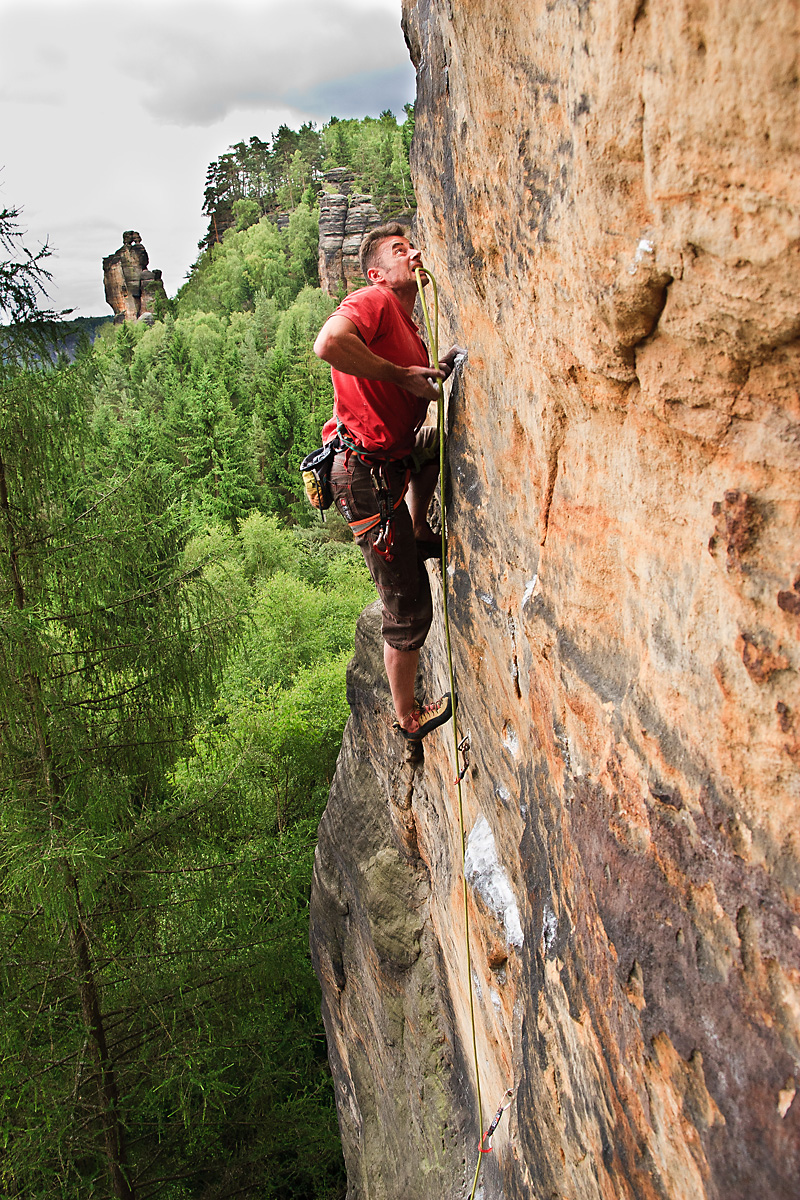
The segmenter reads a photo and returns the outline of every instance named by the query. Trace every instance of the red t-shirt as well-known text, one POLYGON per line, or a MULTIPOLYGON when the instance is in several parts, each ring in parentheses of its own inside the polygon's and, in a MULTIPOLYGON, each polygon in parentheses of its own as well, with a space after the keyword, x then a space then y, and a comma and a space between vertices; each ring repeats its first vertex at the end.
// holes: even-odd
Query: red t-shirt
MULTIPOLYGON (((344 425, 352 439, 367 450, 394 458, 402 458, 413 451, 416 431, 422 426, 429 403, 393 383, 364 379, 332 369, 334 392, 334 418, 322 428, 323 441, 331 440, 336 431, 336 417, 344 425)), ((336 312, 352 321, 368 347, 376 355, 401 366, 428 366, 428 355, 415 323, 398 302, 389 288, 373 285, 354 291, 342 301, 336 312)))

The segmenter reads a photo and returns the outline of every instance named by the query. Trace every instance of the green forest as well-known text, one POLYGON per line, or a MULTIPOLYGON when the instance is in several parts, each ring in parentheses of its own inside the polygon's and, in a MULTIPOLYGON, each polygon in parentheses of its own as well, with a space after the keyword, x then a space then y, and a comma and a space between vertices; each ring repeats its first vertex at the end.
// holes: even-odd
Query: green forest
POLYGON ((386 218, 413 211, 416 205, 409 170, 409 152, 414 129, 414 105, 405 104, 405 120, 399 125, 392 111, 383 111, 378 118, 344 119, 333 117, 319 131, 309 122, 295 132, 283 124, 268 144, 256 137, 235 144, 208 167, 203 211, 209 218, 208 231, 199 248, 209 249, 232 224, 241 228, 266 215, 290 211, 303 199, 310 205, 324 187, 323 173, 336 167, 352 170, 356 189, 372 196, 377 208, 386 218))
POLYGON ((45 310, 48 251, 28 252, 13 208, 0 212, 0 499, 2 626, 0 677, 0 982, 4 1017, 0 1031, 0 1195, 57 1198, 334 1200, 346 1187, 316 982, 308 952, 308 903, 315 839, 346 721, 345 674, 358 614, 374 595, 360 554, 335 513, 323 525, 305 500, 297 467, 332 410, 330 370, 312 354, 314 335, 336 304, 317 287, 317 199, 327 168, 348 166, 386 210, 412 206, 407 157, 414 111, 400 124, 390 115, 279 132, 271 142, 240 143, 210 166, 204 210, 222 235, 206 240, 185 284, 150 324, 103 325, 92 342, 80 331, 75 358, 48 353, 66 327, 45 310))

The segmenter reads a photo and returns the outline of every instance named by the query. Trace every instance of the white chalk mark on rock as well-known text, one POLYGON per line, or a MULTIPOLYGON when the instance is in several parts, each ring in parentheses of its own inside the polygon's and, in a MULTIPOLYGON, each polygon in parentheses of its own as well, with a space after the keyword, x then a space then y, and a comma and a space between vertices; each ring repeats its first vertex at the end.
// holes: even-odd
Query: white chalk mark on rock
POLYGON ((523 597, 522 604, 523 608, 533 596, 538 582, 538 574, 528 581, 523 597))
POLYGON ((503 733, 502 737, 503 743, 507 750, 516 758, 519 754, 519 739, 515 731, 510 725, 506 723, 503 728, 503 733))
POLYGON ((554 944, 556 939, 558 924, 557 919, 555 914, 549 905, 545 904, 544 909, 543 916, 542 937, 545 953, 549 952, 554 944))
POLYGON ((467 881, 480 895, 499 922, 503 924, 507 943, 518 948, 523 945, 524 939, 517 903, 507 876, 499 861, 494 836, 486 818, 481 815, 476 822, 468 838, 465 860, 465 874, 467 881))
POLYGON ((654 243, 649 238, 641 238, 638 243, 634 258, 628 269, 628 273, 632 275, 636 273, 638 266, 644 259, 646 255, 652 255, 654 251, 654 243))

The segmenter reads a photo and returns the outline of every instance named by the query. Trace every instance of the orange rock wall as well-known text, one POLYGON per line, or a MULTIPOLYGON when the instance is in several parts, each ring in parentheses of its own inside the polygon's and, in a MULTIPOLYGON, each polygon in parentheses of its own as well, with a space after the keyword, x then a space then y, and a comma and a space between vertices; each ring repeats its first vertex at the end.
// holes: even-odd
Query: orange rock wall
MULTIPOLYGON (((521 947, 476 882, 468 887, 483 1114, 511 1087, 516 1095, 482 1170, 482 1197, 620 1200, 795 1200, 800 1176, 800 727, 800 305, 800 133, 797 6, 789 0, 542 2, 420 0, 405 5, 405 32, 419 76, 413 166, 421 244, 442 288, 442 342, 466 344, 470 358, 449 399, 450 592, 461 728, 473 742, 464 795, 467 838, 485 817, 522 923, 521 947)), ((461 906, 461 862, 449 734, 431 735, 422 762, 407 761, 382 721, 389 705, 367 617, 350 681, 354 714, 320 836, 311 939, 320 975, 353 1199, 469 1195, 477 1153, 476 1098, 461 906)), ((423 675, 430 696, 446 684, 441 621, 428 639, 423 675)))

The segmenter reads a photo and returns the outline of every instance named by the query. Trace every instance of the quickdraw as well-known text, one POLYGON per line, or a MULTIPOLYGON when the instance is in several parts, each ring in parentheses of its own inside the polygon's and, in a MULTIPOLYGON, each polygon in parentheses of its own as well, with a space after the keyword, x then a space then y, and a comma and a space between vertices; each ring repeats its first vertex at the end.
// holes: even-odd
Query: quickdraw
POLYGON ((462 767, 453 782, 455 786, 460 783, 464 778, 469 768, 469 752, 471 748, 471 738, 469 732, 458 744, 457 751, 462 757, 462 767))
POLYGON ((389 563, 393 558, 392 550, 394 538, 393 519, 394 506, 391 489, 386 478, 385 471, 382 465, 375 465, 370 468, 371 481, 378 505, 378 514, 380 526, 379 534, 372 544, 373 551, 389 563))
POLYGON ((491 1139, 498 1127, 504 1113, 510 1106, 513 1101, 514 1093, 510 1088, 503 1096, 505 1103, 501 1102, 488 1128, 481 1138, 480 1153, 484 1154, 492 1152, 491 1139))

